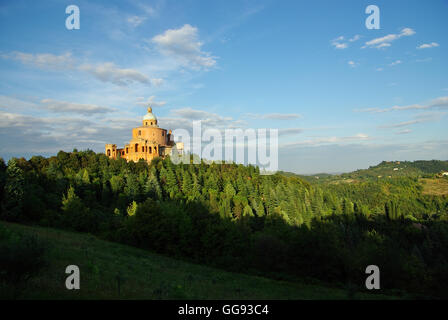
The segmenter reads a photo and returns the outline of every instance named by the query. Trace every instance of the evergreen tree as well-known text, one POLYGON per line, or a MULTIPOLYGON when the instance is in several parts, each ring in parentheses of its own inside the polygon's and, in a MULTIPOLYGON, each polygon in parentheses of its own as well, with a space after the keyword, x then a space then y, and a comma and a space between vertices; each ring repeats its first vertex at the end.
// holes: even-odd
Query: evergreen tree
POLYGON ((23 206, 25 183, 25 179, 24 174, 22 169, 18 166, 16 157, 8 161, 8 165, 6 171, 6 176, 4 190, 4 197, 2 209, 2 214, 4 219, 14 221, 18 219, 22 211, 23 206))

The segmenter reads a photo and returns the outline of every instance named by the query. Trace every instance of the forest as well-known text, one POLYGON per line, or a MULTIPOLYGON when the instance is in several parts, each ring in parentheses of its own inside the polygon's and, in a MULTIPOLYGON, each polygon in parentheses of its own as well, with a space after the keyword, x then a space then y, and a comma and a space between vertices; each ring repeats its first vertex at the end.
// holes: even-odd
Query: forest
MULTIPOLYGON (((365 267, 374 263, 380 267, 382 289, 389 294, 418 298, 448 298, 448 266, 448 196, 424 193, 422 183, 416 175, 393 176, 387 179, 359 179, 354 183, 313 183, 291 174, 261 175, 258 167, 233 164, 173 164, 169 158, 164 159, 156 158, 149 164, 144 161, 136 163, 110 159, 103 154, 76 150, 72 152, 61 151, 54 157, 12 158, 6 163, 0 158, 0 220, 44 226, 94 234, 104 239, 130 245, 184 260, 234 271, 290 281, 324 282, 337 287, 348 287, 364 292, 365 267)), ((4 267, 9 262, 0 258, 4 267)))

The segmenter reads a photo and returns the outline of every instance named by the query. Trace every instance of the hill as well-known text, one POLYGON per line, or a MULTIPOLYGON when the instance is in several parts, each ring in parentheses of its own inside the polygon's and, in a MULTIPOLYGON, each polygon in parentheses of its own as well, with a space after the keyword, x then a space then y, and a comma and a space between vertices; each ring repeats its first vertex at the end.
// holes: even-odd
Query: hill
MULTIPOLYGON (((101 240, 91 235, 33 226, 27 226, 0 221, 0 228, 7 229, 22 236, 33 236, 46 244, 47 249, 45 254, 46 266, 38 275, 30 280, 18 298, 23 299, 221 299, 348 299, 348 290, 325 287, 318 285, 293 283, 234 273, 177 260, 136 248, 101 240), (65 267, 74 263, 80 268, 81 278, 81 290, 67 290, 64 285, 66 277, 65 267), (118 277, 121 283, 120 294, 118 290, 118 277)), ((357 293, 354 298, 367 299, 386 299, 390 296, 363 293, 357 293)), ((8 298, 8 293, 0 287, 0 298, 8 298)))
MULTIPOLYGON (((0 158, 0 220, 94 234, 102 239, 119 243, 226 271, 261 276, 275 280, 293 280, 316 279, 327 286, 343 288, 355 284, 364 289, 365 268, 373 262, 381 267, 381 281, 387 289, 431 297, 447 297, 447 291, 445 286, 448 236, 448 198, 440 194, 447 186, 426 182, 426 190, 419 178, 406 177, 359 179, 345 179, 346 184, 336 180, 326 183, 310 183, 296 176, 286 177, 280 174, 262 175, 257 167, 232 164, 175 164, 169 159, 156 158, 149 164, 142 160, 137 163, 110 159, 103 155, 89 151, 66 153, 61 151, 54 158, 33 157, 29 160, 12 158, 5 164, 0 158)), ((393 295, 399 295, 397 291, 387 292, 393 295)))
MULTIPOLYGON (((448 172, 448 161, 434 160, 427 161, 423 160, 417 161, 384 161, 377 165, 364 169, 360 169, 352 172, 339 174, 327 174, 323 173, 306 176, 300 175, 301 178, 311 182, 335 182, 350 183, 362 180, 377 179, 384 179, 396 177, 425 178, 429 178, 434 177, 441 172, 448 172)), ((294 175, 290 173, 286 174, 282 172, 286 176, 291 176, 294 175)))

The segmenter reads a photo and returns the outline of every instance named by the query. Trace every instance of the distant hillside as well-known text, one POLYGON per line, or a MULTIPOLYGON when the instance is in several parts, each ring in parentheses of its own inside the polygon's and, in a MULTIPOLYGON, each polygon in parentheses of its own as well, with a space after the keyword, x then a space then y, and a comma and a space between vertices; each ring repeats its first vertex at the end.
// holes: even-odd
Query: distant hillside
MULTIPOLYGON (((417 178, 432 177, 442 172, 448 172, 448 161, 436 160, 419 160, 417 161, 384 161, 375 166, 372 166, 367 169, 360 169, 349 173, 337 174, 326 174, 324 173, 307 176, 303 175, 299 175, 301 178, 310 182, 330 182, 335 181, 348 182, 352 182, 355 180, 360 180, 373 178, 377 179, 393 177, 413 177, 417 178)), ((286 176, 294 174, 281 172, 286 176)))
MULTIPOLYGON (((234 273, 177 260, 131 247, 101 240, 91 235, 77 233, 40 227, 25 226, 0 221, 0 246, 4 246, 4 240, 1 236, 1 231, 7 230, 26 237, 33 236, 47 244, 45 257, 46 265, 38 275, 30 280, 17 298, 22 299, 214 299, 218 300, 241 299, 345 299, 349 297, 347 290, 326 287, 317 285, 293 283, 234 273), (64 285, 66 277, 65 267, 74 263, 80 268, 81 278, 81 290, 67 290, 64 285), (118 289, 118 277, 120 281, 120 293, 118 289)), ((353 297, 363 299, 386 299, 391 297, 383 295, 359 292, 353 297)), ((0 281, 0 299, 9 299, 13 288, 4 288, 0 281)))

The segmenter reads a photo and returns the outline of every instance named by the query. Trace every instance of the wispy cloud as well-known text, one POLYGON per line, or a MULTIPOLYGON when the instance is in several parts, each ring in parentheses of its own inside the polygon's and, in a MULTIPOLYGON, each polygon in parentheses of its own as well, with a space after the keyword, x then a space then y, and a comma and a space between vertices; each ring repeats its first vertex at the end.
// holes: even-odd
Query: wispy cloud
POLYGON ((279 136, 290 136, 299 134, 303 133, 304 129, 300 128, 281 128, 277 130, 279 131, 278 132, 279 136))
POLYGON ((331 41, 330 40, 331 45, 335 47, 337 49, 346 49, 348 46, 349 45, 345 42, 341 42, 345 40, 344 36, 341 36, 337 38, 331 41))
POLYGON ((127 21, 131 26, 136 27, 137 27, 143 23, 147 18, 148 17, 142 16, 138 16, 134 15, 136 16, 131 16, 127 18, 127 21))
POLYGON ((353 68, 354 68, 356 67, 360 64, 354 61, 350 60, 349 62, 348 60, 348 65, 353 68))
POLYGON ((216 57, 212 57, 210 53, 202 51, 203 43, 199 40, 198 33, 198 29, 188 24, 186 24, 178 29, 167 29, 164 33, 157 35, 150 40, 154 43, 161 54, 179 60, 182 65, 189 68, 198 70, 199 69, 208 69, 216 65, 216 57))
POLYGON ((19 61, 24 64, 46 70, 62 71, 71 70, 77 70, 89 73, 102 82, 109 82, 121 86, 126 86, 132 83, 140 83, 149 85, 158 86, 163 83, 163 79, 159 78, 150 78, 139 71, 131 68, 121 68, 110 62, 95 64, 84 63, 86 64, 77 65, 76 61, 72 56, 70 52, 60 55, 56 55, 49 53, 42 53, 34 54, 14 51, 8 54, 4 54, 0 56, 5 59, 13 59, 19 61))
POLYGON ((67 52, 61 55, 56 55, 49 53, 42 53, 34 54, 15 51, 8 54, 2 54, 1 57, 5 59, 11 59, 19 61, 24 64, 29 65, 43 69, 54 70, 59 70, 71 68, 73 66, 74 60, 72 57, 70 52, 67 52))
POLYGON ((352 37, 347 39, 343 36, 340 36, 330 41, 331 45, 337 49, 344 49, 348 48, 349 43, 354 42, 360 39, 362 37, 359 35, 355 35, 352 37))
POLYGON ((440 120, 443 115, 445 115, 445 113, 435 112, 428 112, 426 113, 422 113, 415 116, 413 120, 399 122, 399 123, 388 124, 379 126, 379 128, 397 128, 406 127, 417 124, 429 122, 432 122, 440 120))
POLYGON ((47 109, 57 113, 73 113, 77 114, 90 115, 100 113, 104 113, 114 111, 114 110, 108 107, 104 107, 92 104, 83 104, 63 101, 59 101, 51 99, 44 99, 40 102, 43 103, 47 109))
POLYGON ((350 41, 348 42, 353 42, 358 40, 362 37, 360 35, 356 35, 354 36, 348 40, 350 41))
POLYGON ((162 79, 150 79, 145 75, 138 71, 134 69, 125 68, 121 68, 117 67, 113 62, 107 62, 97 65, 84 64, 78 67, 81 70, 89 73, 99 80, 103 82, 109 82, 121 86, 126 86, 134 82, 138 82, 144 84, 159 85, 162 83, 162 79))
POLYGON ((437 47, 439 46, 439 44, 435 42, 431 42, 433 43, 429 43, 423 44, 419 46, 417 46, 417 49, 423 49, 437 47))
POLYGON ((360 141, 371 140, 372 138, 366 134, 362 133, 358 133, 358 134, 351 136, 335 137, 337 136, 327 137, 319 137, 308 139, 297 141, 289 142, 285 143, 280 146, 281 148, 285 148, 303 146, 316 146, 330 144, 343 144, 343 143, 360 141))
POLYGON ((263 114, 259 114, 249 113, 251 114, 246 114, 250 117, 256 119, 262 119, 281 120, 293 120, 298 119, 302 117, 302 115, 294 113, 289 114, 283 113, 277 113, 263 114))
POLYGON ((424 109, 437 108, 447 108, 448 106, 448 96, 444 96, 446 97, 441 97, 434 99, 429 102, 425 104, 417 104, 402 106, 396 106, 398 105, 388 108, 374 108, 356 109, 353 111, 359 112, 380 113, 393 111, 412 110, 424 109))
POLYGON ((197 109, 194 109, 190 107, 175 109, 170 111, 170 115, 166 117, 159 118, 160 122, 165 124, 168 127, 176 129, 177 128, 191 129, 192 121, 197 120, 201 120, 201 125, 204 127, 208 127, 218 129, 224 129, 241 128, 246 126, 246 122, 241 120, 233 119, 232 117, 219 115, 219 114, 197 109))
POLYGON ((402 63, 402 61, 401 60, 397 60, 389 64, 389 66, 394 66, 402 63))
POLYGON ((411 36, 415 34, 414 30, 410 28, 403 28, 400 33, 396 34, 390 34, 383 37, 376 38, 369 41, 365 42, 365 45, 361 48, 376 48, 378 49, 387 47, 391 46, 391 43, 396 40, 402 37, 411 36))
POLYGON ((412 130, 410 129, 403 129, 405 130, 401 130, 395 133, 399 135, 405 134, 408 134, 412 132, 412 130))
POLYGON ((147 106, 149 105, 159 107, 166 105, 166 101, 156 101, 154 96, 155 95, 151 96, 147 99, 146 98, 146 101, 144 97, 138 97, 137 100, 138 101, 137 103, 138 105, 147 106))

